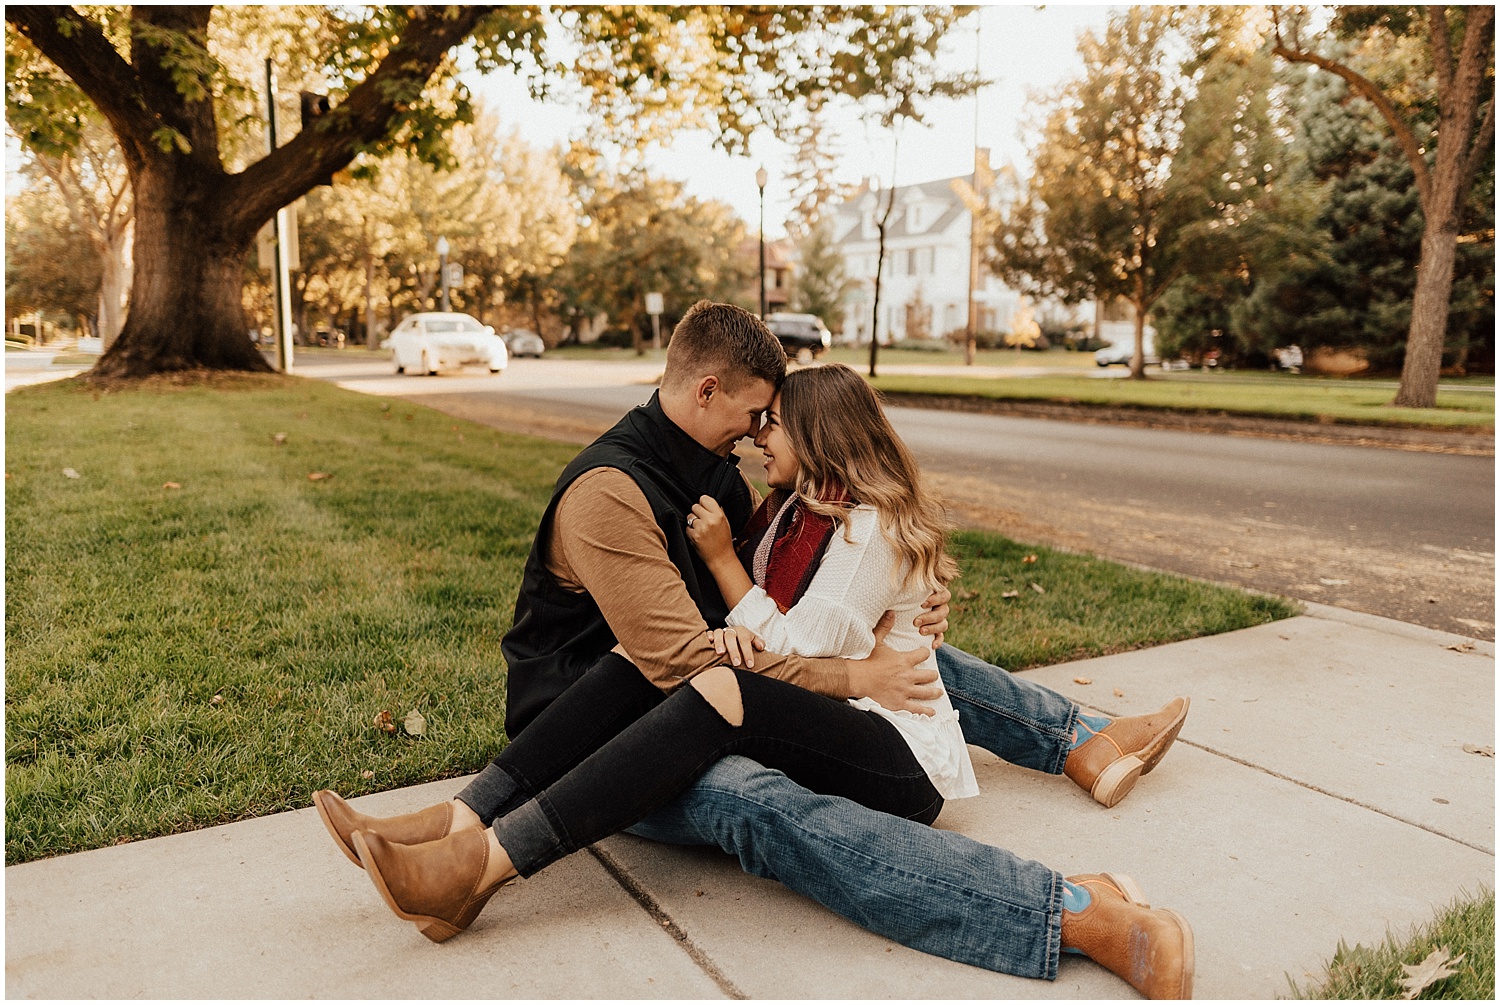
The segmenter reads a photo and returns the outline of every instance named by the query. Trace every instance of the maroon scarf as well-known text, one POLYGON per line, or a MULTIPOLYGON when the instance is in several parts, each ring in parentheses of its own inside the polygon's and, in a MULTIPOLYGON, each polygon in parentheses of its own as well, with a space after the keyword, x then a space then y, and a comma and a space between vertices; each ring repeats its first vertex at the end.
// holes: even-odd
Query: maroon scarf
MULTIPOLYGON (((765 590, 783 614, 794 605, 806 591, 820 563, 835 529, 835 521, 830 517, 809 511, 800 500, 787 504, 793 497, 785 491, 773 491, 760 505, 747 524, 745 540, 738 552, 740 560, 755 582, 765 590), (763 562, 763 573, 757 576, 757 552, 765 551, 764 542, 774 519, 777 523, 767 554, 759 555, 763 562)), ((842 491, 830 495, 829 502, 842 502, 845 497, 842 491)))

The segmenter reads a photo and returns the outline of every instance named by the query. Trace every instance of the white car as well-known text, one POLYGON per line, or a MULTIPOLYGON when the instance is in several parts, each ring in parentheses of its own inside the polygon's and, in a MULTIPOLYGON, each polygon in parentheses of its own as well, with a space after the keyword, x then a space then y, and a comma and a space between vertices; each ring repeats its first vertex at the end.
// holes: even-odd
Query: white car
POLYGON ((524 329, 513 329, 504 336, 508 349, 512 356, 519 358, 529 356, 539 359, 543 357, 546 347, 544 341, 534 332, 524 329))
POLYGON ((508 364, 508 354, 505 344, 491 326, 482 325, 468 314, 448 312, 426 312, 406 316, 384 343, 392 349, 395 373, 435 374, 442 370, 473 364, 485 365, 493 375, 502 372, 508 364))

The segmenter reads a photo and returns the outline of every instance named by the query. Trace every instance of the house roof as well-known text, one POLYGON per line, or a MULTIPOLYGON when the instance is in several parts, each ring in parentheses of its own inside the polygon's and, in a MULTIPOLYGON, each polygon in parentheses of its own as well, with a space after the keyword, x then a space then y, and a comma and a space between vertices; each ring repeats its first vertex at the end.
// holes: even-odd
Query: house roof
MULTIPOLYGON (((966 209, 950 184, 956 180, 969 182, 971 175, 958 176, 897 187, 895 198, 898 207, 916 197, 944 204, 942 212, 916 230, 907 229, 907 213, 894 213, 886 239, 941 233, 966 209)), ((861 211, 859 204, 869 192, 869 187, 862 185, 859 191, 839 207, 837 214, 841 218, 842 228, 836 243, 842 244, 861 242, 872 239, 860 236, 861 211)), ((883 211, 883 197, 876 210, 883 211)))

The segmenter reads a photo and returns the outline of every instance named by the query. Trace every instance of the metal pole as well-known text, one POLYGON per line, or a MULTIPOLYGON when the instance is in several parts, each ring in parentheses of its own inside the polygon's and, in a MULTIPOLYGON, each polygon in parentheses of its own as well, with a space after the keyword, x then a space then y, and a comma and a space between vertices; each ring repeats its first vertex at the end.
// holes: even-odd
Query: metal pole
POLYGON ((653 350, 660 350, 661 346, 659 320, 659 315, 653 314, 651 315, 653 334, 653 350))
POLYGON ((446 312, 451 312, 451 306, 448 286, 447 267, 447 254, 445 250, 440 256, 441 311, 446 312))
POLYGON ((759 193, 759 280, 760 294, 759 301, 760 315, 763 320, 767 313, 766 272, 766 260, 764 234, 764 184, 758 185, 759 193))
MULTIPOLYGON (((980 240, 978 215, 971 206, 970 251, 968 292, 968 314, 965 347, 965 365, 973 365, 976 357, 977 325, 977 313, 976 296, 980 263, 980 240)), ((979 89, 975 88, 974 97, 974 123, 973 136, 974 158, 973 189, 975 195, 984 198, 980 183, 980 150, 978 146, 980 113, 979 102, 979 89)), ((976 36, 975 71, 978 76, 980 66, 983 7, 976 10, 976 36)))
MULTIPOLYGON (((288 229, 285 214, 289 211, 284 207, 278 210, 272 222, 272 232, 275 250, 273 270, 273 281, 277 346, 277 369, 284 373, 293 372, 293 350, 291 330, 291 309, 289 293, 289 251, 283 238, 288 229)), ((268 56, 265 60, 268 147, 273 152, 277 147, 274 63, 268 56)))

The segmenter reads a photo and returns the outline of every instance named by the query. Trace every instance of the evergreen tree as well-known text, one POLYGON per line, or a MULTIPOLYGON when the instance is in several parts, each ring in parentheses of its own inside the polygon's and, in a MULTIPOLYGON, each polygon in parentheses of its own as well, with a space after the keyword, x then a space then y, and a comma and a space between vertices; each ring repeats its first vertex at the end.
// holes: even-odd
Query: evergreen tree
MULTIPOLYGON (((1258 281, 1232 313, 1245 342, 1268 347, 1292 344, 1362 351, 1376 370, 1400 370, 1406 349, 1425 225, 1410 163, 1394 138, 1367 104, 1353 100, 1347 84, 1332 75, 1315 75, 1302 85, 1296 112, 1300 170, 1320 194, 1303 253, 1270 259, 1258 281)), ((1443 364, 1493 370, 1494 332, 1493 276, 1494 176, 1492 160, 1480 173, 1467 204, 1457 247, 1443 364)))

